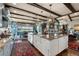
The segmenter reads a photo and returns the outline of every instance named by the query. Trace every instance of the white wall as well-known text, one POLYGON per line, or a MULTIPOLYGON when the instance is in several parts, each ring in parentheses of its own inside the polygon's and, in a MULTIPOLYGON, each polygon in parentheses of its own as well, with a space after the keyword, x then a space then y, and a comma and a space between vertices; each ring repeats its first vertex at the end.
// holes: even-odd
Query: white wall
POLYGON ((75 24, 79 24, 79 19, 74 19, 76 20, 70 21, 68 23, 68 27, 71 28, 72 27, 73 28, 75 24))
POLYGON ((64 23, 68 24, 69 29, 70 28, 73 28, 75 24, 79 24, 79 17, 72 18, 73 22, 72 20, 71 22, 68 16, 63 16, 65 17, 61 17, 57 19, 60 20, 61 24, 66 24, 64 23))

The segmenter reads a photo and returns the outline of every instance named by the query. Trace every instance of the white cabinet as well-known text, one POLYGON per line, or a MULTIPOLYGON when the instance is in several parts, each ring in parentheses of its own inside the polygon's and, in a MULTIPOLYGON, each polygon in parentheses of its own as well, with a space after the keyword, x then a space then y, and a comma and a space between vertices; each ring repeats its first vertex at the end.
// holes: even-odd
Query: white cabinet
POLYGON ((54 56, 58 54, 64 50, 64 49, 68 48, 68 36, 64 36, 57 39, 55 39, 49 40, 41 37, 37 35, 34 35, 33 45, 44 55, 47 56, 54 56))
POLYGON ((4 56, 10 56, 10 42, 7 42, 4 47, 4 56))
POLYGON ((68 36, 66 36, 59 39, 59 52, 63 51, 64 49, 68 48, 68 36))
POLYGON ((34 33, 30 32, 28 34, 28 40, 32 45, 33 43, 33 34, 34 33))
POLYGON ((50 47, 49 49, 50 44, 49 41, 44 38, 41 38, 40 41, 40 49, 45 56, 48 56, 49 52, 49 51, 50 47))
POLYGON ((36 48, 39 49, 41 43, 40 42, 40 38, 39 37, 34 35, 34 38, 33 43, 36 48))
POLYGON ((12 40, 10 40, 7 42, 6 43, 3 50, 3 55, 6 56, 10 56, 11 54, 12 49, 13 45, 12 40))
POLYGON ((51 55, 57 55, 59 50, 58 47, 59 49, 59 40, 57 39, 53 39, 55 40, 51 40, 50 47, 49 55, 53 56, 51 55))
POLYGON ((0 56, 3 56, 3 49, 0 48, 0 56))

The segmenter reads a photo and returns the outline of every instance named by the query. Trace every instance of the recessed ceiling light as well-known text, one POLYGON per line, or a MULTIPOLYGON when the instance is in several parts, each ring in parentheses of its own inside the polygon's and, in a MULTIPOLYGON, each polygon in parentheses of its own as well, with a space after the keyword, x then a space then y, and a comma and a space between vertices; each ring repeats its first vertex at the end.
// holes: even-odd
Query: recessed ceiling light
POLYGON ((77 15, 77 13, 74 13, 74 15, 77 15))
POLYGON ((51 19, 47 20, 50 22, 53 20, 51 19))
POLYGON ((40 12, 43 13, 43 11, 40 12))

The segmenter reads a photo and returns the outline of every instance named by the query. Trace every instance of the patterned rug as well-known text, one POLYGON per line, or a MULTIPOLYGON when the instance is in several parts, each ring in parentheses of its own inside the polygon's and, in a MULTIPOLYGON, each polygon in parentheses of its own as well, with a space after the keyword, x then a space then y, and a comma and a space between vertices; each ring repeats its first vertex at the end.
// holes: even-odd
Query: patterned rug
POLYGON ((33 48, 28 41, 16 41, 14 45, 15 51, 16 56, 36 56, 36 53, 35 53, 33 48))
POLYGON ((72 42, 69 42, 68 46, 70 47, 68 48, 75 50, 79 50, 79 42, 75 41, 71 41, 72 42))

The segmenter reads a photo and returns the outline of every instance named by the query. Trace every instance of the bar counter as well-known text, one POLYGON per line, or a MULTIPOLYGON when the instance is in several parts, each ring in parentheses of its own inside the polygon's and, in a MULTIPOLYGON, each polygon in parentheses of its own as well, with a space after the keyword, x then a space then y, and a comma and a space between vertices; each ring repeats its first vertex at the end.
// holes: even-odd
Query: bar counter
POLYGON ((40 35, 40 37, 45 39, 50 40, 58 39, 64 36, 67 36, 67 34, 59 34, 61 35, 57 35, 56 37, 52 35, 51 34, 48 38, 47 35, 40 35))
POLYGON ((43 55, 48 56, 54 56, 58 54, 63 51, 63 50, 68 48, 68 35, 58 35, 60 36, 56 37, 55 38, 50 36, 48 39, 47 36, 43 35, 34 35, 33 38, 33 44, 43 55))
POLYGON ((9 36, 5 38, 1 38, 0 41, 0 56, 10 56, 12 47, 13 42, 12 39, 13 39, 12 36, 9 36))

